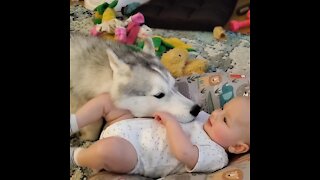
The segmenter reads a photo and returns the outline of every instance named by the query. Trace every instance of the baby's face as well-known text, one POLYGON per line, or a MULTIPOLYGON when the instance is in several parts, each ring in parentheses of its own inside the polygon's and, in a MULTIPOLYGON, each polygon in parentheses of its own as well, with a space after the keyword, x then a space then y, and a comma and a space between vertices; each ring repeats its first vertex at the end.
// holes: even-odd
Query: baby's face
POLYGON ((224 108, 220 109, 216 109, 216 110, 212 112, 208 120, 204 125, 204 129, 205 131, 211 139, 225 148, 234 145, 240 141, 250 144, 250 100, 246 97, 236 97, 225 104, 224 108))

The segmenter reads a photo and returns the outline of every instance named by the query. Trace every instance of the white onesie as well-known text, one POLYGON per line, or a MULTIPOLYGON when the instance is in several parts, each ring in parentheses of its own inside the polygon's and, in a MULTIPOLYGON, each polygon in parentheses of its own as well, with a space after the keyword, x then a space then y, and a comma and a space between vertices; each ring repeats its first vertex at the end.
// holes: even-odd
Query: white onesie
POLYGON ((212 141, 203 129, 204 122, 208 119, 209 115, 202 110, 193 122, 182 124, 183 129, 191 139, 192 143, 198 147, 199 151, 198 161, 192 170, 189 169, 176 159, 170 151, 166 138, 166 128, 154 119, 146 118, 139 118, 124 120, 115 123, 106 128, 101 134, 100 139, 115 136, 123 138, 130 142, 134 147, 137 153, 138 161, 134 169, 129 174, 137 174, 153 178, 162 177, 172 174, 183 172, 212 172, 222 168, 228 164, 228 156, 224 149, 216 143, 212 141))

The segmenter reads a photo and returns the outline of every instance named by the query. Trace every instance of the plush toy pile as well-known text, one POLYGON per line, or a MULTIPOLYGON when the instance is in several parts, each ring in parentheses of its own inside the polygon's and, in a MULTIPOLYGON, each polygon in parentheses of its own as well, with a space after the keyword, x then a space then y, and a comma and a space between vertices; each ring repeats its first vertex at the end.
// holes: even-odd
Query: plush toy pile
POLYGON ((207 61, 202 59, 189 59, 189 51, 195 51, 192 47, 176 37, 166 38, 159 36, 154 36, 152 33, 152 29, 145 25, 145 20, 143 14, 139 13, 139 12, 123 19, 117 18, 114 8, 117 6, 118 0, 114 0, 109 4, 106 2, 98 6, 94 10, 94 14, 93 21, 95 25, 91 28, 90 34, 94 36, 99 36, 120 42, 132 47, 136 50, 141 50, 145 52, 159 57, 164 65, 175 78, 188 75, 205 73, 207 68, 207 61))

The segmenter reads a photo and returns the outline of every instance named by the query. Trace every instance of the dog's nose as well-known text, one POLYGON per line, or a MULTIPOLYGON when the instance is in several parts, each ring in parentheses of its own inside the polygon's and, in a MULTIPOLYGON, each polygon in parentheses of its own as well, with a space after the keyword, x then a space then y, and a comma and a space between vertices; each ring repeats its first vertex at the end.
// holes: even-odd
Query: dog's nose
POLYGON ((199 114, 201 107, 198 105, 194 105, 191 109, 190 114, 194 116, 197 116, 199 114))

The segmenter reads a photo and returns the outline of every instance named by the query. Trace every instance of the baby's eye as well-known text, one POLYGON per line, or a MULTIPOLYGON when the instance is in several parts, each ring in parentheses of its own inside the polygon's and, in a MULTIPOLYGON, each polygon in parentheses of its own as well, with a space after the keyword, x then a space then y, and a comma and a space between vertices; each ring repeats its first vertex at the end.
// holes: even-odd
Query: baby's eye
POLYGON ((224 123, 227 123, 227 121, 225 117, 224 116, 224 120, 223 118, 224 123))

